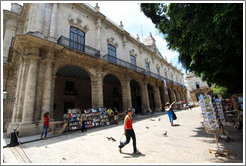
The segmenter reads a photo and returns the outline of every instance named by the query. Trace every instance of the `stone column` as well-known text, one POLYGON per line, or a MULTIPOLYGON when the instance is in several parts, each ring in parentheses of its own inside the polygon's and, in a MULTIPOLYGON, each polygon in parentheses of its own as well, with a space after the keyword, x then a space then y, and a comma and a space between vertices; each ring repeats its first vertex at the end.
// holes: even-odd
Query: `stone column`
POLYGON ((95 37, 96 41, 96 48, 99 50, 101 50, 101 21, 98 17, 96 25, 96 39, 95 37))
POLYGON ((130 81, 129 80, 125 80, 121 83, 122 85, 121 84, 122 90, 122 94, 123 106, 123 110, 127 110, 127 109, 132 107, 131 91, 130 85, 130 81))
POLYGON ((148 91, 146 82, 142 82, 140 83, 141 93, 141 98, 143 106, 145 110, 150 110, 150 106, 149 101, 148 91))
POLYGON ((45 12, 45 5, 47 4, 43 3, 39 3, 38 6, 38 10, 35 12, 37 12, 35 16, 36 20, 36 31, 40 32, 42 35, 43 31, 44 20, 45 12))
POLYGON ((19 67, 19 71, 18 75, 17 84, 15 98, 16 98, 14 104, 13 109, 12 122, 16 122, 18 119, 18 107, 17 107, 21 96, 18 95, 20 94, 22 85, 21 85, 23 77, 23 72, 24 72, 23 68, 24 64, 23 63, 25 62, 21 61, 21 63, 19 67))
POLYGON ((47 59, 45 60, 46 64, 45 78, 44 83, 43 93, 42 104, 42 115, 43 113, 44 112, 50 112, 51 108, 51 101, 52 97, 51 99, 52 87, 52 62, 54 57, 54 53, 52 52, 48 52, 47 55, 47 59))
POLYGON ((91 85, 92 97, 92 108, 98 109, 96 108, 102 107, 104 106, 103 99, 103 73, 99 72, 98 72, 95 77, 94 80, 91 81, 91 85))
POLYGON ((11 20, 7 20, 5 26, 4 40, 3 45, 3 62, 7 62, 9 50, 11 43, 12 37, 15 37, 15 33, 17 24, 17 21, 10 19, 11 20))
POLYGON ((57 18, 57 3, 54 3, 53 5, 51 17, 50 31, 50 35, 48 36, 50 36, 50 40, 52 41, 56 41, 56 32, 57 20, 56 22, 57 18))
POLYGON ((53 75, 52 78, 52 90, 50 107, 51 108, 50 113, 50 118, 52 121, 54 117, 53 116, 54 108, 53 107, 54 103, 55 91, 55 84, 56 76, 53 75))
POLYGON ((160 94, 158 86, 153 86, 154 93, 155 107, 156 112, 157 111, 161 111, 161 103, 160 94))
POLYGON ((22 122, 25 123, 29 123, 33 122, 34 108, 35 100, 36 88, 37 78, 37 74, 39 54, 39 48, 31 48, 33 49, 31 55, 27 55, 29 56, 28 58, 30 61, 29 69, 26 84, 25 97, 23 105, 24 105, 23 107, 22 122))

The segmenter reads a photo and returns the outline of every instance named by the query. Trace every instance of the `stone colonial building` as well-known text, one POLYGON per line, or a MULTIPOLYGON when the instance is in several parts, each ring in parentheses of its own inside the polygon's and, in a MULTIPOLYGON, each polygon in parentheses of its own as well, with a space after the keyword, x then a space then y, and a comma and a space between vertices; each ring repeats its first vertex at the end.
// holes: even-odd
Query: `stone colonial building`
POLYGON ((155 44, 155 40, 151 35, 141 43, 139 37, 133 38, 124 28, 122 22, 118 25, 109 20, 106 16, 101 13, 98 5, 91 7, 85 4, 65 3, 29 3, 22 6, 16 4, 12 4, 11 11, 3 10, 3 33, 4 37, 3 50, 3 84, 4 90, 8 93, 8 97, 3 100, 3 129, 9 134, 14 128, 18 129, 20 136, 40 133, 42 129, 42 113, 46 111, 50 112, 50 119, 55 120, 62 120, 64 113, 67 113, 67 108, 79 108, 83 109, 105 107, 117 107, 120 113, 130 107, 135 107, 137 113, 140 113, 143 105, 144 110, 157 111, 161 111, 161 104, 168 101, 181 100, 187 101, 186 89, 184 85, 183 73, 169 63, 163 58, 155 44))
POLYGON ((205 82, 200 79, 202 78, 197 77, 192 73, 186 73, 186 80, 188 84, 188 96, 187 94, 189 102, 196 103, 200 100, 199 99, 200 94, 205 95, 211 94, 213 90, 209 89, 209 85, 205 82))

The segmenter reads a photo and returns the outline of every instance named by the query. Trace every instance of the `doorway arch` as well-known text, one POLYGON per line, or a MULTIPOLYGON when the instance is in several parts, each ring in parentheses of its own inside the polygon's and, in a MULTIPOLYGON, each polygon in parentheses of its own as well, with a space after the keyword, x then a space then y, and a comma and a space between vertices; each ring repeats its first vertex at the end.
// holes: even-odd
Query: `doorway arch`
POLYGON ((78 66, 70 65, 66 65, 59 68, 56 73, 55 87, 54 100, 53 111, 54 109, 53 118, 56 120, 62 120, 63 118, 63 114, 67 114, 67 109, 72 108, 88 109, 91 108, 91 78, 90 73, 83 68, 78 66))
POLYGON ((137 114, 141 113, 142 102, 141 98, 141 94, 140 87, 137 81, 133 80, 130 81, 131 93, 132 107, 136 108, 135 109, 135 113, 137 114))
POLYGON ((149 102, 150 108, 152 111, 155 111, 155 107, 156 105, 155 101, 154 96, 155 95, 152 87, 150 84, 147 84, 148 94, 149 98, 149 102))
POLYGON ((116 107, 119 112, 121 112, 123 111, 122 94, 121 88, 121 84, 118 78, 115 76, 111 74, 108 74, 104 77, 103 82, 103 91, 104 107, 109 108, 110 106, 113 110, 113 107, 116 107))

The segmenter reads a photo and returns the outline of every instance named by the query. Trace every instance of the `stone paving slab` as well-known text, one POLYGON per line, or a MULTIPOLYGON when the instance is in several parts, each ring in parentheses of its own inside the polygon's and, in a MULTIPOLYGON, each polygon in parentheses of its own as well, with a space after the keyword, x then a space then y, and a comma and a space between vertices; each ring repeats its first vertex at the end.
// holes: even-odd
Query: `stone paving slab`
POLYGON ((131 154, 133 153, 132 141, 122 149, 123 153, 119 153, 118 148, 119 141, 123 133, 123 124, 108 126, 101 128, 96 128, 83 133, 78 131, 73 133, 56 137, 24 144, 19 147, 8 148, 4 148, 3 151, 6 163, 28 163, 30 162, 40 164, 57 164, 61 163, 66 164, 101 164, 112 163, 121 164, 119 163, 138 164, 143 163, 151 164, 196 163, 243 163, 243 132, 232 128, 229 135, 229 136, 235 140, 226 144, 222 142, 219 142, 219 146, 230 150, 230 158, 220 157, 216 157, 212 154, 209 153, 209 149, 216 147, 216 144, 213 135, 206 133, 202 123, 202 115, 199 107, 191 110, 179 111, 176 112, 178 119, 174 121, 178 126, 171 127, 167 115, 165 114, 156 115, 150 118, 135 120, 133 125, 137 140, 137 147, 143 153, 140 155, 131 154), (105 137, 112 137, 116 139, 116 142, 110 141, 105 137), (167 131, 167 136, 163 136, 164 131, 167 131), (13 155, 16 160, 13 160, 13 155))

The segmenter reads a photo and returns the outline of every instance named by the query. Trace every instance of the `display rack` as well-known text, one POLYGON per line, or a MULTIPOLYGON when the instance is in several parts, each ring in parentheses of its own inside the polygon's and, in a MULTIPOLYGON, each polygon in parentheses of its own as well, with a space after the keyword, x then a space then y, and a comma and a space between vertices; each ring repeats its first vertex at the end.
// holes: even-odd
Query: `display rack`
POLYGON ((81 122, 80 118, 81 112, 79 108, 75 108, 71 109, 72 108, 68 109, 68 115, 67 113, 68 119, 68 130, 71 131, 81 129, 81 122))
POLYGON ((220 155, 225 155, 226 157, 230 156, 228 154, 228 150, 221 149, 218 144, 218 140, 216 136, 216 131, 219 131, 221 119, 219 118, 223 118, 220 111, 224 112, 223 111, 222 108, 221 103, 218 99, 214 99, 214 100, 209 96, 203 96, 200 101, 202 111, 203 115, 203 122, 207 133, 212 134, 213 132, 216 144, 217 147, 213 149, 209 149, 209 152, 214 154, 216 157, 220 155), (221 117, 220 116, 221 114, 221 117))
POLYGON ((241 129, 243 125, 243 94, 234 94, 236 95, 232 95, 233 106, 236 111, 237 111, 238 119, 238 129, 241 129))
POLYGON ((99 108, 98 110, 94 109, 84 110, 84 114, 86 115, 87 119, 87 121, 85 123, 86 127, 89 128, 99 126, 108 125, 110 124, 109 120, 107 116, 106 108, 99 108))

